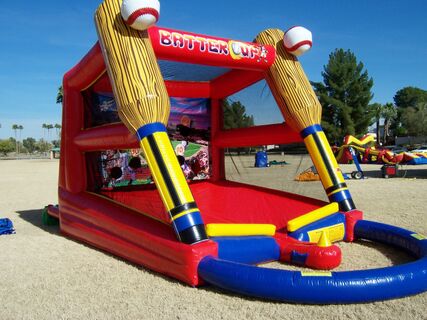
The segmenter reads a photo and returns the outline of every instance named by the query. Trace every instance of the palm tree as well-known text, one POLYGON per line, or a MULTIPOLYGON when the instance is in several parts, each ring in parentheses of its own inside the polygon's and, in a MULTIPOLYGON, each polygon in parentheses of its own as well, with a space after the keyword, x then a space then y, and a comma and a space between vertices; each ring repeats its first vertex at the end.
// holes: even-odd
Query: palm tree
MULTIPOLYGON (((24 129, 23 125, 18 125, 19 135, 19 141, 21 141, 21 136, 23 128, 24 129)), ((19 143, 18 146, 19 148, 19 143)))
POLYGON ((43 132, 43 137, 45 141, 46 139, 45 135, 46 135, 47 124, 45 123, 42 124, 43 132))
POLYGON ((46 128, 48 131, 48 137, 50 140, 50 130, 54 128, 55 127, 51 124, 47 124, 46 127, 46 128))
POLYGON ((390 128, 392 121, 396 118, 397 114, 397 108, 391 103, 385 103, 387 104, 383 105, 382 112, 381 114, 384 119, 384 144, 387 144, 387 139, 390 134, 390 128))
POLYGON ((376 123, 376 137, 378 145, 381 141, 380 136, 380 120, 382 115, 383 105, 379 103, 375 103, 371 105, 370 106, 372 111, 371 111, 376 123))
POLYGON ((17 135, 17 131, 19 128, 20 127, 16 124, 14 124, 13 123, 12 128, 14 131, 15 139, 16 149, 16 153, 18 153, 18 146, 17 135))
POLYGON ((20 130, 19 136, 19 140, 21 140, 21 134, 23 129, 24 129, 23 125, 19 125, 18 128, 18 130, 20 130))
POLYGON ((60 138, 60 131, 62 127, 60 124, 55 124, 56 133, 58 137, 59 140, 60 138))

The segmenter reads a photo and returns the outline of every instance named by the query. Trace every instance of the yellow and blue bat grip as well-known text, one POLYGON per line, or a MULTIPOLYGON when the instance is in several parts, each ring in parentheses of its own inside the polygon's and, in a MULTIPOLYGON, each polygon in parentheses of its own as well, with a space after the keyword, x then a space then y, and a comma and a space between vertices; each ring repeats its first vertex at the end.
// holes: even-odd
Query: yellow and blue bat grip
POLYGON ((193 244, 208 239, 202 217, 175 154, 163 123, 157 122, 142 126, 137 131, 137 135, 144 153, 156 185, 165 206, 169 214, 176 234, 179 241, 189 244, 193 244))
POLYGON ((320 125, 316 124, 308 127, 301 131, 300 134, 305 143, 314 165, 318 172, 323 186, 330 201, 338 203, 341 211, 347 212, 356 208, 351 195, 345 182, 343 175, 333 154, 323 130, 320 125))

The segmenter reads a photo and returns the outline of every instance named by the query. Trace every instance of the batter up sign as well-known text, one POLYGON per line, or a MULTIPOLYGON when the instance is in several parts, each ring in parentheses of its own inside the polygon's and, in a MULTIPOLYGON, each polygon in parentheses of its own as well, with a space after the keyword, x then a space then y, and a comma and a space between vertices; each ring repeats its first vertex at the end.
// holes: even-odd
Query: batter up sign
POLYGON ((251 69, 251 68, 260 69, 268 68, 273 62, 275 57, 275 51, 273 47, 261 45, 254 43, 244 42, 180 31, 162 28, 153 27, 149 29, 149 35, 158 58, 167 57, 178 61, 222 66, 227 67, 251 69))

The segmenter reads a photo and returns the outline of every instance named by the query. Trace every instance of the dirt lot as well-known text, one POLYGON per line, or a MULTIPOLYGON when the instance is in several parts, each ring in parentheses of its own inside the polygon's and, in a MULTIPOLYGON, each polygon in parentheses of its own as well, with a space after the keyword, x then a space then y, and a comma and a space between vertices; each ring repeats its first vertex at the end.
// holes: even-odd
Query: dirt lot
MULTIPOLYGON (((279 303, 257 300, 227 293, 210 287, 193 288, 62 236, 57 227, 46 227, 41 224, 41 210, 47 203, 57 203, 58 160, 13 160, 0 162, 0 175, 2 179, 0 186, 0 217, 8 217, 13 221, 17 234, 0 236, 1 257, 0 262, 0 319, 228 319, 426 319, 427 293, 395 300, 365 304, 320 306, 279 303)), ((349 180, 348 184, 358 208, 364 211, 365 218, 404 227, 427 235, 427 166, 401 168, 406 178, 380 179, 380 166, 363 166, 368 180, 349 180)), ((292 178, 312 164, 308 156, 277 156, 269 159, 281 161, 285 160, 290 164, 265 168, 253 168, 253 156, 227 158, 226 165, 228 179, 292 192, 326 200, 320 182, 295 182, 292 178)), ((343 253, 343 263, 338 270, 362 269, 386 266, 408 262, 411 258, 404 253, 380 245, 340 243, 343 253)), ((344 173, 354 170, 352 165, 341 166, 344 173)))

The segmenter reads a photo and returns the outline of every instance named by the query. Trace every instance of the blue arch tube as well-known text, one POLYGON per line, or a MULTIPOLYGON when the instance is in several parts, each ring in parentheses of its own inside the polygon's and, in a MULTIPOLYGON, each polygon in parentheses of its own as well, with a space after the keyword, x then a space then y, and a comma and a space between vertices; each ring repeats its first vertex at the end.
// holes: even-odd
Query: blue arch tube
POLYGON ((374 222, 362 220, 355 225, 355 233, 357 237, 382 242, 403 248, 417 257, 416 261, 396 266, 374 269, 356 271, 313 273, 309 274, 298 271, 281 270, 258 267, 210 257, 204 258, 199 265, 199 275, 209 283, 227 290, 246 295, 274 300, 291 302, 320 304, 365 302, 390 299, 420 293, 427 290, 427 240, 408 230, 374 222))

